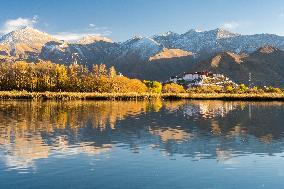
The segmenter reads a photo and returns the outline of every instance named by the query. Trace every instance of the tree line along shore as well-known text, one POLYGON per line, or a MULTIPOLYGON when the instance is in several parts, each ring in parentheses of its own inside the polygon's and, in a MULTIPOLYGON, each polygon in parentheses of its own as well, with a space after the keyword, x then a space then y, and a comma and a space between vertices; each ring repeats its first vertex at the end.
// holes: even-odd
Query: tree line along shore
POLYGON ((236 86, 220 86, 214 85, 191 87, 187 89, 183 86, 175 83, 169 83, 163 84, 157 81, 142 81, 138 79, 131 79, 122 75, 117 73, 114 67, 107 68, 105 65, 95 65, 90 69, 85 66, 76 64, 66 65, 55 64, 48 61, 40 61, 36 63, 28 63, 24 61, 17 61, 13 62, 5 62, 0 64, 0 99, 90 99, 104 100, 117 99, 125 100, 132 99, 152 99, 156 98, 171 99, 208 99, 251 100, 284 100, 284 92, 281 88, 267 87, 248 87, 243 84, 236 86))

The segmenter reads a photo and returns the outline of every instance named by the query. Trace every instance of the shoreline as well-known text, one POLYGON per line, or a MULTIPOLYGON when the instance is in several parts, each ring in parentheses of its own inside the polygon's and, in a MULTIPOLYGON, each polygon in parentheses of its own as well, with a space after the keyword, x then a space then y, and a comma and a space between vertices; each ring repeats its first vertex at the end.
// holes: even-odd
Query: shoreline
POLYGON ((19 100, 32 99, 30 100, 36 99, 41 100, 39 99, 46 100, 148 100, 153 99, 176 100, 182 99, 203 100, 228 100, 251 101, 284 101, 284 93, 245 93, 241 94, 221 93, 159 93, 104 93, 66 92, 37 92, 15 91, 0 91, 0 100, 19 99, 19 100))

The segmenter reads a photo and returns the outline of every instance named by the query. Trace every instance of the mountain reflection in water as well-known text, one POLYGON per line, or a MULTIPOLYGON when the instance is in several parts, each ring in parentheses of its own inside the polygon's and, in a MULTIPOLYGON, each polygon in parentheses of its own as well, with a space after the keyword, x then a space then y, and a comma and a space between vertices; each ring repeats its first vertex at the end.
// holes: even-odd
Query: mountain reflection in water
POLYGON ((0 160, 8 170, 36 170, 35 160, 50 158, 54 156, 61 158, 81 154, 93 156, 101 154, 110 154, 113 149, 120 148, 127 149, 134 153, 140 153, 141 149, 149 148, 168 156, 174 156, 178 154, 193 161, 203 159, 215 159, 222 162, 238 156, 245 156, 249 154, 264 154, 271 155, 283 152, 284 114, 284 103, 280 102, 195 101, 151 101, 69 101, 64 102, 48 101, 43 102, 35 101, 0 101, 0 160))

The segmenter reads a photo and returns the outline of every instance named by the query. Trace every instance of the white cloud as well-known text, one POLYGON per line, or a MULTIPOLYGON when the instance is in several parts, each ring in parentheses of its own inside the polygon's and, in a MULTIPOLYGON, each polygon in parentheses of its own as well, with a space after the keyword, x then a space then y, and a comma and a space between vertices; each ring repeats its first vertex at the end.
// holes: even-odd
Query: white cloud
POLYGON ((52 35, 58 39, 68 41, 75 41, 80 39, 84 37, 84 36, 91 35, 87 33, 80 33, 64 32, 59 32, 55 34, 54 35, 52 35))
POLYGON ((240 27, 240 24, 237 22, 233 22, 235 21, 231 22, 228 22, 221 25, 223 26, 220 26, 224 29, 231 30, 237 29, 236 28, 240 27))
POLYGON ((84 37, 92 35, 99 36, 106 36, 110 34, 112 32, 108 31, 110 33, 104 32, 106 33, 83 33, 85 32, 80 33, 80 32, 77 33, 73 32, 75 33, 69 32, 59 32, 55 34, 52 35, 58 39, 72 42, 73 42, 83 38, 84 37))
POLYGON ((32 18, 24 18, 20 17, 15 19, 10 19, 5 21, 3 27, 0 29, 0 33, 5 34, 15 30, 20 29, 27 26, 29 27, 33 27, 38 21, 38 16, 36 15, 32 18))
MULTIPOLYGON (((91 23, 84 28, 80 30, 75 31, 61 32, 54 33, 53 36, 61 40, 71 41, 75 41, 80 39, 86 36, 92 35, 101 36, 107 36, 111 34, 111 31, 106 27, 97 27, 95 24, 91 23)), ((27 26, 30 27, 34 27, 38 22, 38 16, 36 15, 31 18, 24 18, 20 17, 15 19, 10 19, 5 21, 2 28, 0 28, 0 34, 6 34, 10 32, 27 26)), ((43 23, 43 24, 46 28, 49 24, 47 23, 43 23)))
POLYGON ((68 32, 59 32, 52 35, 61 40, 63 40, 73 42, 83 38, 83 37, 92 35, 99 36, 107 36, 111 34, 111 30, 110 32, 107 27, 98 27, 94 24, 89 24, 86 28, 80 31, 68 32))

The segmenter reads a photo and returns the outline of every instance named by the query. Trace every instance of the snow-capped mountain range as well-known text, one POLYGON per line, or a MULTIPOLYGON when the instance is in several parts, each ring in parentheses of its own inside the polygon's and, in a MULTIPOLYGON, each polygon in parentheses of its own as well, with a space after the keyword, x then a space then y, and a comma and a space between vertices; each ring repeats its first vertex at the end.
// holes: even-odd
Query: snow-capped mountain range
POLYGON ((274 46, 281 49, 284 49, 284 37, 271 34, 266 34, 244 35, 234 33, 218 28, 218 29, 207 31, 202 32, 194 30, 191 30, 183 34, 179 34, 171 32, 167 32, 166 34, 154 36, 153 39, 159 43, 163 44, 166 48, 176 48, 193 52, 193 53, 200 54, 203 52, 209 53, 210 54, 222 51, 228 51, 238 53, 247 53, 252 52, 263 46, 268 45, 274 46))
POLYGON ((0 38, 0 54, 10 56, 26 58, 41 58, 63 63, 69 63, 73 60, 72 57, 76 53, 78 60, 85 63, 101 61, 101 63, 106 63, 103 61, 116 60, 120 60, 130 56, 143 61, 148 61, 152 57, 166 49, 178 49, 191 52, 195 57, 199 58, 204 55, 211 55, 218 52, 227 51, 238 53, 250 53, 263 46, 270 45, 284 50, 284 37, 271 34, 266 34, 244 35, 234 33, 221 29, 217 29, 203 32, 194 30, 190 30, 183 34, 179 34, 172 32, 167 32, 163 34, 146 37, 136 36, 122 43, 117 43, 105 37, 95 36, 87 36, 77 42, 69 43, 56 38, 51 35, 29 27, 26 27, 7 34, 0 38))
MULTIPOLYGON (((210 69, 211 61, 210 57, 214 57, 217 53, 227 52, 234 53, 236 59, 224 58, 224 67, 216 67, 223 72, 231 73, 236 72, 243 75, 233 75, 232 78, 237 78, 236 80, 244 81, 246 77, 246 72, 251 72, 253 68, 252 63, 256 59, 253 52, 262 47, 269 45, 280 50, 276 53, 268 54, 267 65, 277 60, 278 64, 281 69, 273 70, 282 76, 282 50, 284 50, 284 37, 272 34, 266 34, 244 35, 233 33, 222 29, 218 29, 207 31, 190 30, 184 34, 180 34, 172 32, 167 32, 163 34, 148 37, 136 36, 124 42, 114 42, 106 37, 98 36, 87 36, 76 42, 69 42, 58 39, 51 35, 29 27, 25 27, 0 37, 0 62, 7 60, 7 58, 15 60, 20 59, 25 59, 30 61, 45 60, 49 60, 55 63, 68 64, 76 62, 90 67, 94 64, 106 64, 108 67, 114 65, 119 71, 128 76, 143 79, 149 79, 166 80, 170 76, 186 71, 196 71, 191 68, 202 69, 210 69), (231 69, 226 68, 231 66, 230 62, 236 62, 236 66, 231 69), (208 64, 202 64, 205 60, 208 64), (244 70, 240 71, 240 65, 244 70)), ((258 56, 257 61, 262 61, 263 56, 258 56)), ((219 57, 223 57, 222 53, 219 57)))

